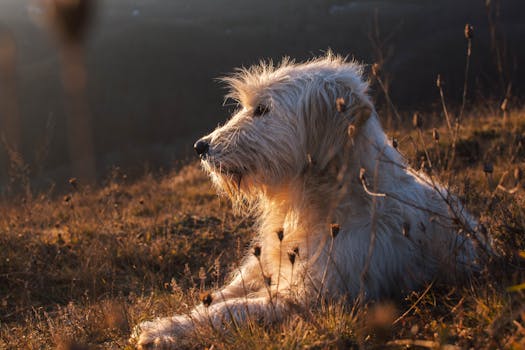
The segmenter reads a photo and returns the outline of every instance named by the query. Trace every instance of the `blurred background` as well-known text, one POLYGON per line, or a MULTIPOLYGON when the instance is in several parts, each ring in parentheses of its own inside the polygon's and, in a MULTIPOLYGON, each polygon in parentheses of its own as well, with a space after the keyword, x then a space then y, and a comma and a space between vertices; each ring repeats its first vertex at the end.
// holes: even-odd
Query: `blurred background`
MULTIPOLYGON (((440 74, 447 100, 453 106, 460 104, 465 71, 466 42, 464 34, 465 23, 470 23, 474 29, 467 107, 499 106, 505 98, 513 104, 522 99, 525 82, 525 3, 521 0, 379 0, 375 1, 311 0, 111 0, 87 1, 88 6, 79 10, 86 17, 82 28, 65 28, 72 33, 65 36, 48 21, 62 15, 66 19, 79 13, 57 11, 58 3, 82 4, 77 0, 0 0, 0 185, 0 195, 15 192, 17 181, 38 190, 65 185, 70 177, 86 177, 87 181, 102 181, 115 165, 132 177, 163 168, 170 168, 193 157, 193 141, 225 120, 235 107, 223 104, 224 86, 216 79, 233 71, 235 67, 248 66, 268 57, 278 61, 285 55, 301 61, 321 54, 329 48, 368 64, 379 63, 381 79, 403 117, 409 110, 432 111, 441 102, 435 78, 440 74)), ((390 114, 383 90, 371 74, 372 93, 381 109, 390 114)), ((383 120, 388 128, 392 120, 383 120)))

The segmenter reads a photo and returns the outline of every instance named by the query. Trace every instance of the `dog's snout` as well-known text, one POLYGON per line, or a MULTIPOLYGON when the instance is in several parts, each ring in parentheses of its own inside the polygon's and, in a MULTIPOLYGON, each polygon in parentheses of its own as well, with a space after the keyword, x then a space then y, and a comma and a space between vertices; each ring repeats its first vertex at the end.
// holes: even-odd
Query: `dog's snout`
POLYGON ((203 140, 199 140, 194 144, 194 148, 197 153, 199 156, 203 156, 207 154, 209 150, 209 143, 203 140))

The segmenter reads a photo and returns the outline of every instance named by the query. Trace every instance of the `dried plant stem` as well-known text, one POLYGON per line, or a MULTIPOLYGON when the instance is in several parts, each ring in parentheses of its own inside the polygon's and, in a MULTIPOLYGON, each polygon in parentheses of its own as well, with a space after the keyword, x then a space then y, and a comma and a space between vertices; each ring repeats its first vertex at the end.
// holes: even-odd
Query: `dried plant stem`
MULTIPOLYGON (((442 107, 449 132, 452 133, 452 129, 451 120, 446 103, 444 95, 443 87, 442 89, 441 83, 438 83, 438 87, 440 95, 440 99, 441 101, 442 107)), ((440 77, 438 75, 438 81, 440 81, 440 77)))
POLYGON ((470 65, 470 61, 472 50, 472 40, 469 36, 467 39, 467 48, 465 70, 464 83, 463 87, 462 102, 459 114, 456 120, 455 127, 452 144, 451 157, 449 163, 449 170, 451 170, 456 156, 456 148, 462 121, 465 107, 468 89, 468 80, 470 65))
POLYGON ((494 185, 494 180, 491 173, 486 175, 489 177, 489 182, 492 186, 492 192, 490 198, 488 202, 486 211, 484 215, 489 215, 490 211, 494 209, 493 208, 496 202, 496 195, 498 190, 511 194, 513 194, 518 191, 520 186, 518 182, 514 188, 510 189, 506 188, 503 184, 509 174, 509 171, 505 171, 501 176, 499 180, 497 185, 494 185))
POLYGON ((276 315, 276 309, 273 299, 271 291, 271 286, 268 285, 266 279, 269 278, 265 275, 264 270, 264 269, 261 262, 260 257, 257 257, 257 259, 263 280, 262 282, 266 289, 268 293, 269 298, 269 302, 272 308, 272 310, 274 314, 275 317, 276 315))
POLYGON ((238 333, 240 329, 240 328, 238 323, 233 314, 227 302, 227 300, 224 296, 222 292, 222 290, 219 291, 219 292, 223 301, 227 312, 231 322, 233 324, 234 328, 238 333))
POLYGON ((276 295, 276 299, 279 292, 280 278, 280 277, 282 265, 282 240, 279 240, 279 256, 278 273, 276 287, 277 294, 276 295))
POLYGON ((289 286, 290 292, 292 292, 293 282, 294 266, 296 264, 292 264, 291 268, 290 281, 289 286))
MULTIPOLYGON (((250 313, 248 305, 249 301, 248 298, 248 294, 247 289, 245 284, 245 280, 243 276, 242 270, 238 264, 237 265, 237 269, 239 270, 239 274, 241 281, 242 286, 244 294, 244 299, 245 303, 244 303, 246 311, 246 313, 248 317, 249 320, 250 318, 250 313)), ((250 333, 252 333, 251 328, 250 329, 250 333)), ((221 295, 222 297, 222 293, 221 291, 221 295)))
POLYGON ((329 248, 325 266, 322 276, 320 286, 318 293, 317 299, 318 303, 321 299, 321 296, 323 291, 329 264, 330 264, 332 253, 333 252, 334 240, 333 236, 332 235, 329 248))
MULTIPOLYGON (((365 285, 372 257, 373 252, 375 245, 376 236, 377 216, 377 205, 378 197, 387 197, 383 194, 382 196, 373 195, 372 198, 371 219, 370 234, 370 240, 368 250, 367 258, 363 267, 360 278, 360 287, 359 298, 364 301, 366 298, 365 291, 365 285)), ((377 191, 378 183, 378 176, 380 160, 379 157, 376 161, 374 172, 374 193, 378 192, 377 191)), ((364 176, 362 176, 362 181, 365 185, 366 183, 364 176)))
POLYGON ((460 111, 458 118, 458 126, 461 125, 462 120, 466 103, 467 96, 468 90, 468 79, 470 67, 470 62, 472 50, 472 39, 468 37, 467 42, 467 52, 466 57, 465 72, 463 90, 462 99, 462 103, 460 111))
POLYGON ((440 151, 439 142, 437 139, 435 142, 435 151, 437 159, 439 169, 440 168, 442 168, 443 164, 440 151))
POLYGON ((430 290, 435 282, 436 281, 432 281, 427 287, 425 290, 419 297, 410 307, 407 311, 406 311, 400 316, 392 323, 394 325, 401 321, 403 319, 417 306, 430 290))
POLYGON ((378 193, 374 191, 369 190, 365 179, 366 178, 362 177, 361 180, 363 188, 366 193, 372 197, 387 197, 387 194, 383 193, 378 193))
POLYGON ((428 164, 431 170, 433 168, 430 156, 425 142, 423 137, 421 128, 418 128, 418 135, 421 143, 422 143, 425 154, 428 164))
POLYGON ((400 123, 402 119, 393 102, 391 99, 390 95, 387 88, 385 86, 380 76, 377 74, 375 76, 384 94, 386 99, 398 121, 400 123))

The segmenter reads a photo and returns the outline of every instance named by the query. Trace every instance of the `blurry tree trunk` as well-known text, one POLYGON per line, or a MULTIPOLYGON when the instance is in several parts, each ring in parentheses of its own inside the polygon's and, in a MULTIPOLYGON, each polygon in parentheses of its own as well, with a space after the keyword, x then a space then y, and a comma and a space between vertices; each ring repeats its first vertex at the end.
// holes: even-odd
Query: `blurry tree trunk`
POLYGON ((44 3, 50 26, 59 41, 62 61, 62 78, 66 99, 67 128, 69 147, 73 176, 80 178, 87 183, 93 183, 96 178, 96 169, 90 111, 86 92, 87 76, 84 53, 84 46, 87 33, 95 5, 96 0, 46 0, 44 3))
POLYGON ((11 35, 7 32, 0 32, 0 135, 5 143, 12 149, 19 152, 20 142, 20 130, 19 109, 17 104, 15 63, 16 59, 16 45, 11 35))
POLYGON ((91 115, 86 91, 87 77, 86 69, 84 59, 84 50, 82 46, 78 44, 69 44, 62 47, 62 63, 63 67, 62 78, 66 99, 67 127, 67 132, 72 169, 73 175, 88 183, 94 182, 96 178, 96 164, 95 159, 91 115))

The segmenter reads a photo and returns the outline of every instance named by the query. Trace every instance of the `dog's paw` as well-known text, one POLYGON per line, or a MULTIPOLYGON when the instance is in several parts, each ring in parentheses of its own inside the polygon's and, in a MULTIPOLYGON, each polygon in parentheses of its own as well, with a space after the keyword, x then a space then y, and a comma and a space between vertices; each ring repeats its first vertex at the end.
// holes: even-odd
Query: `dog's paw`
POLYGON ((178 317, 171 318, 158 319, 154 321, 146 321, 139 324, 135 327, 131 335, 130 343, 135 345, 140 350, 152 349, 159 350, 177 349, 185 346, 184 336, 182 334, 185 329, 185 319, 178 317))

